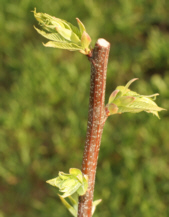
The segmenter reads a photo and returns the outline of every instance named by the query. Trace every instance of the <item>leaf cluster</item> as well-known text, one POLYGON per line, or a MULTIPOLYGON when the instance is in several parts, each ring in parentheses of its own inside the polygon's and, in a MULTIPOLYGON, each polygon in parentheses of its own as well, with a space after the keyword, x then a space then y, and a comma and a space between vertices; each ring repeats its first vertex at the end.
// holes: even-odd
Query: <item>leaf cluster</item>
POLYGON ((68 22, 62 19, 57 18, 49 15, 45 13, 37 13, 35 8, 33 12, 34 16, 39 23, 46 32, 35 27, 36 31, 44 37, 50 40, 52 40, 43 45, 49 47, 64 49, 70 50, 71 51, 75 51, 77 50, 86 55, 89 55, 91 51, 90 47, 91 39, 87 32, 86 31, 84 24, 77 18, 77 22, 79 27, 79 29, 68 22))
POLYGON ((82 175, 82 172, 78 169, 74 168, 70 168, 72 169, 69 169, 69 174, 63 173, 64 172, 59 172, 59 176, 53 179, 47 181, 47 183, 49 183, 51 185, 59 188, 60 192, 64 192, 65 193, 61 196, 64 198, 70 196, 76 192, 77 192, 78 195, 83 195, 85 194, 88 187, 88 178, 86 175, 82 175))
MULTIPOLYGON (((87 190, 88 186, 88 178, 86 175, 82 175, 82 172, 78 169, 74 168, 70 168, 69 170, 69 174, 68 174, 61 172, 60 171, 58 177, 55 178, 47 181, 47 183, 55 187, 59 188, 59 191, 65 194, 61 195, 59 195, 60 199, 65 207, 68 209, 71 214, 75 217, 77 216, 78 208, 78 197, 76 196, 81 196, 85 194, 87 190), (70 202, 69 202, 64 198, 68 198, 70 202), (72 194, 75 198, 75 200, 72 196, 72 194), (74 196, 75 192, 77 195, 75 195, 74 196)), ((95 210, 97 205, 101 202, 101 199, 93 202, 92 207, 92 214, 93 214, 95 210)))
POLYGON ((141 95, 127 88, 137 79, 136 78, 131 80, 125 85, 127 86, 118 86, 114 92, 110 95, 108 103, 106 106, 107 111, 108 115, 119 114, 126 112, 135 113, 141 112, 144 111, 148 113, 152 113, 153 114, 159 118, 158 112, 164 110, 166 110, 165 109, 158 107, 156 103, 154 101, 157 95, 159 95, 158 93, 150 95, 141 95))

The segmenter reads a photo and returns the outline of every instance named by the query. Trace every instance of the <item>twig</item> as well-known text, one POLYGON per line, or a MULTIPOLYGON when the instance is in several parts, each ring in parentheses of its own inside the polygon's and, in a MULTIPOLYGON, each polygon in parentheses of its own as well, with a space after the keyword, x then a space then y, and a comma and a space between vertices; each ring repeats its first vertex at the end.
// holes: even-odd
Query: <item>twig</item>
POLYGON ((97 161, 100 147, 100 143, 104 124, 107 117, 104 104, 105 98, 106 76, 107 72, 107 68, 108 58, 110 47, 110 43, 103 39, 98 39, 93 50, 92 56, 88 58, 91 62, 91 71, 90 90, 89 107, 88 118, 87 131, 86 140, 83 158, 82 169, 83 174, 88 175, 88 185, 89 183, 88 189, 85 195, 79 197, 78 213, 78 217, 92 217, 92 208, 93 196, 95 181, 95 177, 97 165, 97 161))

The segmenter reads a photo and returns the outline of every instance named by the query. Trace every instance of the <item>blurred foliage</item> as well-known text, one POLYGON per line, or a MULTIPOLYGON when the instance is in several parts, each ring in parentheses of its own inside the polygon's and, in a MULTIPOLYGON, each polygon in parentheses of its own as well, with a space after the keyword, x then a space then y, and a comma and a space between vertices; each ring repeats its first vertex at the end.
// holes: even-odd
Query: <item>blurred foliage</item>
MULTIPOLYGON (((41 42, 47 42, 33 28, 36 22, 31 11, 36 7, 38 11, 47 13, 76 24, 75 17, 81 18, 92 38, 93 47, 99 37, 107 39, 111 44, 110 58, 108 67, 106 103, 110 94, 116 86, 125 84, 134 77, 141 79, 132 86, 133 91, 137 91, 141 94, 151 94, 157 92, 161 94, 157 99, 157 104, 161 107, 169 109, 169 92, 168 88, 169 80, 169 1, 165 0, 113 0, 98 1, 58 0, 39 1, 23 0, 1 0, 0 15, 0 99, 0 196, 0 216, 27 217, 39 216, 44 217, 57 217, 70 216, 62 205, 54 189, 46 184, 45 181, 54 177, 61 171, 68 172, 69 167, 81 168, 82 156, 85 139, 87 120, 89 88, 90 65, 87 59, 79 53, 43 47, 41 42)), ((147 113, 133 114, 125 114, 112 116, 107 121, 104 129, 96 179, 95 199, 103 198, 103 202, 98 207, 94 216, 119 217, 150 217, 169 216, 169 157, 169 117, 168 112, 160 112, 161 121, 147 113)))

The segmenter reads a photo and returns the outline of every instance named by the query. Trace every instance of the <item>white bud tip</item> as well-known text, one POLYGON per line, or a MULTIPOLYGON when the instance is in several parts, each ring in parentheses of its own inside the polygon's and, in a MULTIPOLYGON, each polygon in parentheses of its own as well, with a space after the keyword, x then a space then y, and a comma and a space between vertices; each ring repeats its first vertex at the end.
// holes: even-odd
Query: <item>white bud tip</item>
POLYGON ((97 44, 98 44, 103 47, 107 47, 110 46, 110 43, 105 40, 106 39, 101 38, 99 40, 98 38, 97 44))

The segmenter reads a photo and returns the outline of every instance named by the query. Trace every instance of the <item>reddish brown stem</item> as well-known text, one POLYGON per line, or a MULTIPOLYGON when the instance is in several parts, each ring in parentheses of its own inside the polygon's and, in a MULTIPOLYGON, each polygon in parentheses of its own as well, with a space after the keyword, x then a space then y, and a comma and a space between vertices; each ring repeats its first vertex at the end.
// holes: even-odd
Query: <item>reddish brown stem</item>
POLYGON ((85 195, 79 197, 78 213, 78 217, 92 217, 92 206, 95 178, 97 163, 98 156, 100 147, 100 143, 104 124, 107 117, 104 104, 105 98, 106 76, 107 72, 108 54, 109 56, 110 44, 103 39, 98 39, 93 51, 92 56, 88 58, 91 62, 91 71, 90 90, 89 107, 88 120, 86 140, 83 158, 82 169, 83 174, 88 175, 88 189, 85 195))

